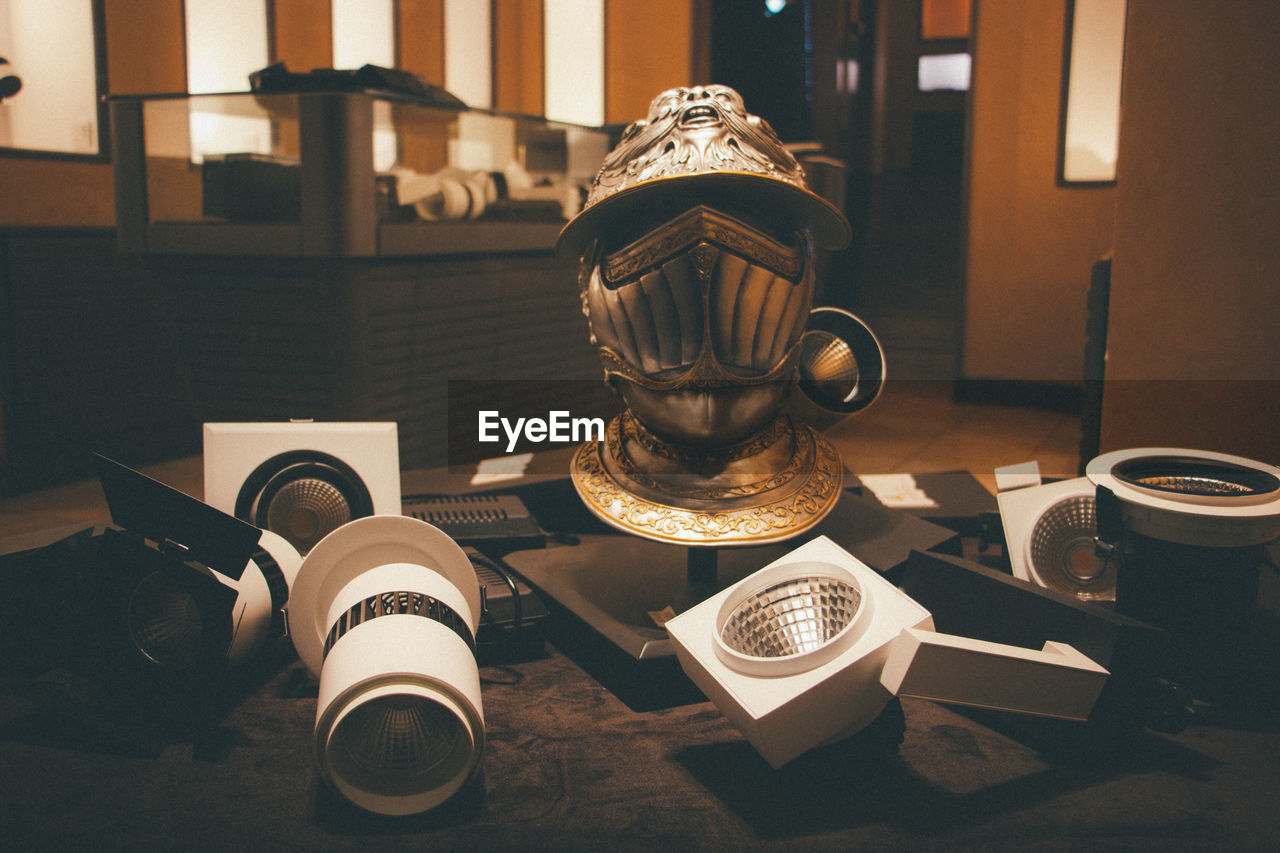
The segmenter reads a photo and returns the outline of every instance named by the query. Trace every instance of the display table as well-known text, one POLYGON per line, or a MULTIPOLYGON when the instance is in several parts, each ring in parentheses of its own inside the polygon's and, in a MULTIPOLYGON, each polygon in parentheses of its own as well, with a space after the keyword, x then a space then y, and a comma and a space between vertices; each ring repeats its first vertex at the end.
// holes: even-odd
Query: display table
MULTIPOLYGON (((22 677, 21 666, 7 665, 0 685, 0 834, 9 849, 143 848, 154 849, 490 849, 1091 849, 1272 849, 1280 831, 1273 793, 1280 788, 1280 713, 1275 574, 1264 570, 1259 635, 1269 654, 1246 706, 1216 720, 1199 720, 1175 736, 1142 731, 1115 743, 1068 724, 1044 723, 904 699, 856 738, 772 771, 714 706, 704 701, 637 713, 551 644, 530 658, 481 667, 486 736, 482 775, 464 795, 426 815, 396 820, 359 813, 319 785, 311 759, 316 684, 284 641, 251 664, 215 724, 153 742, 114 735, 55 710, 46 688, 68 685, 22 677)), ((85 490, 79 519, 95 510, 92 490, 85 490)), ((21 517, 14 501, 6 501, 6 517, 21 517)), ((50 522, 76 515, 63 508, 50 522)), ((23 502, 45 508, 38 495, 23 502)))

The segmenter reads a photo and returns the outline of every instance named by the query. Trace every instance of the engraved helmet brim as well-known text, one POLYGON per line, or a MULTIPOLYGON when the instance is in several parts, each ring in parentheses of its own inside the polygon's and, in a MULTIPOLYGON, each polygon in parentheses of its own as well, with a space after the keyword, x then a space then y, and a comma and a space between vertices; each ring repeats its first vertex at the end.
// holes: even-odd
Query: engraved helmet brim
POLYGON ((558 237, 556 252, 562 258, 579 258, 590 242, 629 227, 646 212, 670 219, 699 204, 717 207, 715 200, 708 203, 707 197, 729 199, 739 211, 759 211, 762 216, 775 219, 782 213, 793 228, 807 230, 818 247, 837 251, 847 246, 852 237, 851 224, 839 209, 812 191, 782 180, 751 172, 716 171, 658 177, 619 190, 587 207, 566 224, 558 237))

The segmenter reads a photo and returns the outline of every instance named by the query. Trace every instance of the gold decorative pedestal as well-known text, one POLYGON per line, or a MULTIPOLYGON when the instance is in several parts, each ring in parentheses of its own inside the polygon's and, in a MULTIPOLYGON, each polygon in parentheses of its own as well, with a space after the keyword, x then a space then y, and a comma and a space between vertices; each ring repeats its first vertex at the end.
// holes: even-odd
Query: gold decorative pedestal
POLYGON ((625 532, 659 542, 699 547, 749 546, 789 539, 816 525, 832 510, 842 491, 843 467, 836 450, 817 432, 782 415, 750 440, 707 454, 691 455, 648 434, 627 411, 610 422, 604 442, 583 444, 574 456, 571 472, 573 485, 589 510, 605 522, 625 532))

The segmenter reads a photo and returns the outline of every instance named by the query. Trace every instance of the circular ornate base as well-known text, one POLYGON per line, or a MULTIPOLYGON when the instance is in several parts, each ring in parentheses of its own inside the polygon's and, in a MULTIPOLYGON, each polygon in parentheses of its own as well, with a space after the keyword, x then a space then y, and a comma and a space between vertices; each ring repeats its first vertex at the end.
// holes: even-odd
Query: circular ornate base
POLYGON ((665 453, 624 414, 611 422, 604 441, 581 445, 574 457, 570 476, 579 495, 591 512, 619 530, 655 541, 701 547, 748 546, 789 539, 813 527, 829 513, 840 496, 844 471, 838 452, 813 429, 785 418, 765 429, 756 439, 743 443, 741 453, 694 459, 686 453, 665 453))

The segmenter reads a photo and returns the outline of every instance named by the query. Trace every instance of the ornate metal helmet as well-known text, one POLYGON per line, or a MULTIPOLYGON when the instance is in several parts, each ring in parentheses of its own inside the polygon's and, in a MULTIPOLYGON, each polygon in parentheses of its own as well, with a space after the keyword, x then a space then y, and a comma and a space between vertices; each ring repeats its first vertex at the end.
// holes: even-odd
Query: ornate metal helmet
POLYGON ((837 453, 818 433, 782 412, 782 403, 796 383, 814 291, 814 245, 840 249, 852 232, 842 212, 805 187, 803 170, 765 121, 746 112, 741 97, 725 85, 670 89, 653 100, 648 119, 631 124, 601 166, 583 211, 561 231, 559 250, 577 256, 582 303, 608 379, 627 407, 610 425, 604 441, 580 448, 572 466, 574 484, 590 510, 615 527, 652 539, 698 545, 744 545, 794 536, 821 520, 839 497, 842 469, 837 453))

